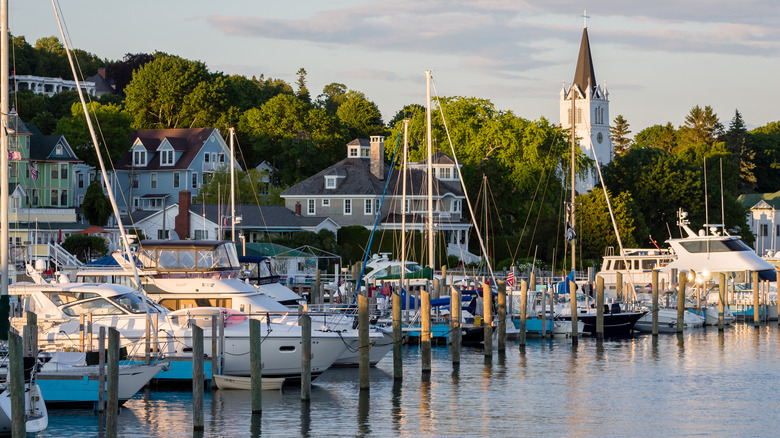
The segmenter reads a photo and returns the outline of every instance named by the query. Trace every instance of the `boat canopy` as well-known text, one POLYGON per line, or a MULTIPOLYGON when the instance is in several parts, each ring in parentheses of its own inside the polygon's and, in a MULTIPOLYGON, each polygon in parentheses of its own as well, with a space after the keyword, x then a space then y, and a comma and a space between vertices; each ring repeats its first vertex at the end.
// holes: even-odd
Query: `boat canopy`
POLYGON ((142 241, 139 246, 139 259, 145 269, 153 269, 161 272, 166 271, 234 271, 240 269, 237 252, 233 242, 217 241, 142 241))
MULTIPOLYGON (((430 267, 426 267, 405 274, 405 279, 426 279, 433 280, 433 271, 430 267)), ((380 276, 381 272, 374 276, 374 280, 400 280, 400 266, 394 266, 391 268, 399 268, 389 271, 392 272, 399 272, 394 274, 380 276)), ((418 265, 413 265, 418 267, 418 265)))

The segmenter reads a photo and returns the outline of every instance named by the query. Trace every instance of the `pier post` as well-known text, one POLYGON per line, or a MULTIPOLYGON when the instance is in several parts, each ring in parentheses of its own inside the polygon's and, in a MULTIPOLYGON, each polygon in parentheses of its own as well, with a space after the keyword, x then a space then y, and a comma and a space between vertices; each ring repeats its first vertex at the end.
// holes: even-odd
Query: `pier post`
POLYGON ((431 298, 435 299, 439 298, 440 294, 440 286, 441 286, 439 278, 434 277, 433 280, 433 293, 431 294, 431 298))
POLYGON ((682 333, 684 326, 685 298, 686 280, 687 274, 683 271, 679 271, 678 276, 678 292, 677 315, 677 333, 682 333))
POLYGON ((211 370, 212 386, 213 384, 215 375, 219 374, 218 369, 218 356, 219 358, 218 349, 218 319, 216 315, 211 317, 211 370))
POLYGON ((216 358, 217 362, 217 368, 218 374, 223 374, 224 362, 225 338, 225 315, 221 310, 218 315, 218 333, 219 339, 218 350, 219 354, 216 358))
MULTIPOLYGON (((529 289, 533 294, 536 290, 537 282, 536 273, 532 271, 530 274, 529 283, 529 289)), ((514 271, 514 266, 512 267, 513 271, 514 271)))
POLYGON ((527 316, 528 286, 525 280, 520 281, 521 290, 520 299, 521 299, 520 306, 520 325, 518 337, 520 346, 526 346, 527 322, 527 316))
POLYGON ((93 349, 93 316, 91 312, 90 311, 87 315, 87 334, 88 344, 87 351, 92 351, 93 349))
MULTIPOLYGON (((250 367, 251 379, 250 383, 251 395, 251 408, 252 414, 262 414, 262 363, 261 344, 262 340, 261 327, 261 321, 256 319, 250 318, 249 322, 250 334, 250 367)), ((215 366, 212 363, 212 368, 215 366)))
POLYGON ((119 331, 112 327, 108 327, 108 334, 107 369, 107 404, 106 408, 107 414, 107 436, 117 436, 119 407, 118 392, 119 384, 120 336, 119 331))
POLYGON ((452 350, 452 362, 454 366, 460 364, 461 338, 461 294, 459 289, 451 285, 450 287, 451 295, 451 303, 450 307, 451 311, 451 323, 450 342, 452 350))
POLYGON ((370 377, 369 373, 370 369, 369 356, 369 331, 368 298, 362 294, 358 294, 358 318, 359 340, 359 382, 361 391, 370 389, 370 377))
POLYGON ((596 309, 597 313, 596 328, 596 336, 597 340, 602 340, 604 337, 604 281, 603 277, 599 276, 596 279, 596 309))
POLYGON ((658 325, 659 303, 659 271, 654 268, 651 274, 652 300, 652 305, 651 309, 652 313, 652 336, 658 336, 658 325))
POLYGON ((192 339, 192 361, 193 371, 192 375, 193 395, 193 430, 200 431, 204 430, 204 351, 203 332, 202 328, 196 325, 194 321, 191 321, 192 339))
POLYGON ((403 377, 402 346, 402 309, 401 311, 402 303, 401 295, 402 287, 400 281, 392 296, 392 308, 393 352, 393 375, 395 381, 401 381, 403 377))
POLYGON ((446 265, 442 265, 441 270, 441 274, 440 289, 437 290, 438 298, 442 298, 441 297, 446 295, 448 290, 447 284, 448 285, 446 270, 447 270, 447 266, 446 265))
POLYGON ((422 359, 422 371, 423 375, 429 374, 431 371, 431 312, 430 295, 428 290, 421 290, 421 319, 420 344, 422 359))
POLYGON ((106 372, 105 368, 106 360, 106 350, 105 341, 106 331, 104 326, 99 327, 98 351, 99 362, 98 377, 98 404, 97 408, 98 412, 105 412, 106 384, 106 372))
POLYGON ((623 299, 623 277, 621 272, 617 272, 616 275, 616 297, 617 301, 622 301, 623 299))
POLYGON ((85 314, 81 314, 80 316, 79 314, 79 350, 80 352, 84 352, 86 351, 85 346, 85 318, 86 318, 85 314))
POLYGON ((314 303, 319 304, 324 304, 324 297, 322 285, 321 270, 317 268, 316 272, 315 281, 316 292, 315 296, 316 300, 313 300, 314 303))
POLYGON ((753 321, 755 327, 760 327, 760 314, 759 307, 760 309, 759 294, 759 281, 758 272, 751 272, 752 276, 751 280, 753 293, 753 321))
MULTIPOLYGON (((151 326, 150 315, 146 314, 144 319, 145 321, 145 333, 144 338, 145 336, 144 347, 144 364, 148 365, 150 364, 151 348, 151 326)), ((100 335, 101 340, 102 342, 103 335, 100 335)))
POLYGON ((507 319, 506 316, 507 312, 506 297, 506 283, 501 280, 497 280, 498 294, 498 351, 502 352, 506 350, 506 336, 507 330, 506 323, 507 319))
POLYGON ((484 333, 484 355, 487 357, 492 357, 493 344, 492 341, 492 291, 490 286, 487 282, 483 282, 483 299, 484 333))
POLYGON ((724 328, 724 310, 726 287, 726 278, 725 273, 720 272, 719 275, 719 288, 718 311, 718 330, 723 332, 724 328))
MULTIPOLYGON (((311 369, 312 347, 312 328, 311 317, 306 313, 301 315, 300 323, 302 335, 301 364, 301 401, 311 401, 311 369)), ((363 326, 359 327, 361 331, 360 336, 362 337, 363 326)), ((361 380, 361 389, 362 387, 362 378, 361 380)), ((361 346, 362 349, 362 341, 361 346)), ((361 365, 362 368, 362 360, 361 365)))
POLYGON ((547 295, 549 288, 549 284, 544 287, 542 292, 541 313, 541 324, 542 322, 541 334, 542 340, 547 336, 546 329, 546 324, 547 302, 547 295))
POLYGON ((13 437, 26 437, 26 414, 25 403, 23 349, 21 336, 11 330, 8 334, 9 366, 7 380, 10 380, 10 397, 12 425, 11 430, 13 437))
POLYGON ((572 343, 575 347, 578 343, 578 339, 579 335, 578 330, 578 322, 576 294, 576 284, 573 280, 569 282, 570 290, 570 296, 571 318, 571 333, 572 343))
POLYGON ((27 324, 29 335, 29 346, 30 352, 33 357, 37 358, 38 354, 38 335, 37 314, 33 312, 28 311, 26 312, 27 320, 27 324))

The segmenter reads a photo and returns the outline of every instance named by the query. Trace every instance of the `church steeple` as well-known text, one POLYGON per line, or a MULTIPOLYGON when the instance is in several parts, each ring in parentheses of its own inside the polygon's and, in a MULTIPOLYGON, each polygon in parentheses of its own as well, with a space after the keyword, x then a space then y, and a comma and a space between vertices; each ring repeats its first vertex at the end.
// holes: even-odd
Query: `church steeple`
POLYGON ((582 37, 579 53, 573 84, 579 87, 579 88, 583 93, 587 93, 587 88, 593 88, 597 86, 590 49, 587 27, 584 27, 582 37))

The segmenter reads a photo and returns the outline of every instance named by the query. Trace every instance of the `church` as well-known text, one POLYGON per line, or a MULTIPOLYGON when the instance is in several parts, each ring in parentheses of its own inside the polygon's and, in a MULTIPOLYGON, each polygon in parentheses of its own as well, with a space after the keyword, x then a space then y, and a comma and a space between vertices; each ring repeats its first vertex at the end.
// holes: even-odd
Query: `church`
MULTIPOLYGON (((605 82, 602 86, 596 82, 588 35, 587 26, 584 26, 573 83, 567 88, 565 82, 560 92, 560 123, 563 130, 571 132, 573 122, 575 136, 583 154, 589 158, 598 160, 601 166, 611 163, 614 153, 611 141, 609 121, 609 95, 605 82)), ((586 193, 593 189, 599 181, 598 172, 594 169, 578 177, 576 187, 577 193, 586 193)))

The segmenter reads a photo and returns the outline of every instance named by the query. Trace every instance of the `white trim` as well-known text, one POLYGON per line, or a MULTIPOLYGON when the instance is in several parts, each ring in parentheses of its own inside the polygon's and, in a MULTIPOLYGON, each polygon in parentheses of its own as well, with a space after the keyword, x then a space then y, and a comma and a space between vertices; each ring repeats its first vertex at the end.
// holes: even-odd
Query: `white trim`
POLYGON ((151 172, 150 175, 150 188, 152 189, 156 189, 157 187, 157 173, 155 172, 151 172))
POLYGON ((365 198, 367 199, 364 199, 364 215, 373 215, 373 199, 369 198, 365 198))
POLYGON ((353 206, 352 205, 352 199, 344 199, 343 206, 343 215, 352 215, 353 206), (347 205, 349 205, 349 211, 347 211, 347 205))
POLYGON ((316 199, 307 199, 307 215, 312 216, 316 215, 316 199))
POLYGON ((172 181, 172 187, 175 188, 181 188, 181 177, 180 172, 173 172, 172 181), (177 175, 178 177, 178 183, 177 180, 177 175))
POLYGON ((325 207, 329 207, 330 205, 330 199, 328 198, 322 198, 321 203, 322 206, 325 207))

